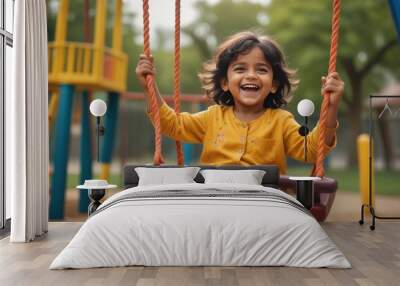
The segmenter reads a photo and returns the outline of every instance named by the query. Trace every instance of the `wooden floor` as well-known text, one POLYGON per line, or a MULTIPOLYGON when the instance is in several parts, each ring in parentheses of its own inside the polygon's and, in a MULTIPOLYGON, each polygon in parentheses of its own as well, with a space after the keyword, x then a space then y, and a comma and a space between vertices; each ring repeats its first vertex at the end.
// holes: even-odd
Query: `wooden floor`
POLYGON ((354 268, 348 270, 330 269, 311 269, 280 267, 130 267, 75 270, 48 270, 50 263, 63 248, 78 230, 82 223, 76 222, 66 222, 50 223, 48 234, 28 244, 10 244, 8 237, 0 241, 0 286, 35 285, 138 285, 142 286, 159 285, 175 286, 182 285, 225 285, 229 286, 240 285, 333 285, 400 285, 400 222, 378 221, 376 231, 370 231, 368 225, 361 226, 354 222, 332 222, 324 223, 323 227, 349 260, 354 268))

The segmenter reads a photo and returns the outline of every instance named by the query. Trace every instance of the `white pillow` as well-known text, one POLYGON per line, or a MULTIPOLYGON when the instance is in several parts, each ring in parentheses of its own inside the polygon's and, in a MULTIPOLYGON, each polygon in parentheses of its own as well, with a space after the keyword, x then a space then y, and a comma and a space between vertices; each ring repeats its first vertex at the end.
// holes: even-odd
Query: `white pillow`
POLYGON ((175 184, 191 183, 195 183, 194 179, 200 169, 199 167, 193 167, 171 168, 156 168, 136 167, 135 170, 138 175, 139 179, 138 186, 154 185, 175 184))
POLYGON ((204 178, 206 183, 229 183, 244 184, 257 185, 261 185, 264 176, 266 172, 262 170, 227 170, 209 169, 201 170, 200 172, 204 178))

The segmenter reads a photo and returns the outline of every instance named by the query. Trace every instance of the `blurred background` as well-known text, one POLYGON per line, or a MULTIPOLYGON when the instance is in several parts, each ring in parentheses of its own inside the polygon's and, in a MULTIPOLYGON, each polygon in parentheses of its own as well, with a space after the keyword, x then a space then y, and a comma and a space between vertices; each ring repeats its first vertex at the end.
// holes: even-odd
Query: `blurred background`
MULTIPOLYGON (((302 99, 311 99, 319 111, 321 102, 320 90, 321 76, 326 74, 328 67, 331 27, 331 1, 265 0, 242 1, 238 0, 183 0, 181 11, 181 91, 188 99, 182 106, 182 111, 197 112, 213 103, 206 101, 197 75, 201 69, 203 63, 211 58, 217 45, 230 35, 237 32, 250 29, 272 36, 283 48, 289 67, 297 69, 301 83, 287 108, 302 122, 296 110, 297 104, 302 99)), ((69 110, 71 116, 69 137, 64 137, 62 149, 57 137, 57 121, 60 114, 67 111, 61 108, 59 96, 61 83, 51 67, 57 56, 61 57, 56 44, 62 40, 56 36, 58 17, 65 12, 61 0, 48 0, 49 79, 51 94, 49 102, 50 128, 49 132, 51 165, 50 180, 54 182, 54 154, 64 153, 66 162, 65 193, 65 209, 61 214, 50 214, 52 219, 80 220, 85 218, 85 200, 79 202, 79 192, 74 188, 86 179, 82 174, 82 134, 89 131, 91 151, 86 154, 92 161, 90 174, 92 178, 106 177, 109 182, 122 187, 122 169, 125 164, 152 163, 154 148, 154 130, 145 112, 145 106, 141 96, 142 91, 136 79, 135 68, 139 56, 143 51, 142 1, 122 0, 121 19, 121 44, 120 51, 109 51, 109 59, 112 63, 114 54, 121 52, 126 55, 126 85, 118 88, 119 100, 115 112, 112 143, 100 142, 108 146, 109 159, 103 154, 101 161, 107 165, 106 173, 96 159, 95 117, 83 117, 88 104, 80 99, 86 96, 91 100, 98 98, 107 100, 113 90, 109 88, 98 89, 85 86, 74 88, 69 110), (82 125, 82 121, 89 119, 88 125, 82 125)), ((339 116, 338 145, 326 159, 326 175, 336 179, 339 184, 339 192, 328 220, 358 220, 360 205, 360 178, 357 154, 357 139, 360 134, 368 133, 369 121, 369 94, 400 95, 400 47, 394 19, 388 0, 364 0, 360 1, 342 1, 340 37, 337 69, 345 82, 345 94, 341 104, 339 116)), ((374 133, 375 179, 378 209, 383 213, 392 214, 399 210, 400 202, 399 176, 400 164, 400 102, 395 99, 374 101, 372 108, 374 133), (390 107, 392 112, 387 112, 378 119, 386 104, 390 107)), ((157 82, 162 95, 173 95, 174 1, 150 0, 151 49, 157 66, 157 82)), ((96 43, 96 22, 99 15, 97 0, 72 0, 69 4, 64 34, 64 42, 96 43)), ((118 40, 114 39, 118 6, 115 0, 105 1, 104 46, 118 50, 118 40)), ((168 163, 174 164, 176 160, 175 143, 163 137, 163 153, 168 163)), ((309 175, 312 166, 289 160, 289 175, 309 175)), ((190 155, 186 163, 197 164, 201 149, 201 145, 194 145, 184 151, 190 155)), ((79 44, 76 52, 67 47, 63 55, 76 55, 73 65, 78 65, 80 54, 83 59, 85 51, 79 52, 79 44)), ((310 124, 315 127, 320 112, 315 111, 310 124)), ((52 195, 56 192, 52 183, 52 195)))

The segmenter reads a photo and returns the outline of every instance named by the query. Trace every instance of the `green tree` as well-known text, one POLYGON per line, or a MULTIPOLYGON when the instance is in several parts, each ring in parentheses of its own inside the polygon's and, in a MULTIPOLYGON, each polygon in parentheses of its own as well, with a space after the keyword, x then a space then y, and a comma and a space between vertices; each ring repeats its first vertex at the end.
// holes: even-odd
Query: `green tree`
MULTIPOLYGON (((181 66, 180 70, 181 80, 181 87, 180 89, 182 93, 193 93, 197 94, 202 93, 202 90, 200 82, 197 76, 202 66, 202 60, 195 46, 181 47, 181 66)), ((174 55, 172 51, 167 49, 157 49, 152 52, 154 56, 157 69, 157 82, 161 93, 166 94, 172 94, 174 86, 174 55)))
POLYGON ((191 37, 194 45, 198 48, 203 59, 210 59, 216 46, 223 41, 226 37, 243 30, 254 29, 259 29, 265 24, 267 17, 265 6, 247 1, 222 0, 214 4, 208 3, 204 1, 199 1, 194 5, 198 11, 198 17, 189 25, 182 30, 191 37))
MULTIPOLYGON (((346 86, 342 107, 346 114, 347 120, 351 130, 351 135, 348 139, 349 153, 349 162, 355 164, 355 146, 356 138, 361 132, 361 120, 366 98, 369 94, 379 91, 387 82, 388 75, 399 76, 398 61, 400 54, 397 44, 395 29, 387 1, 381 0, 366 0, 362 1, 342 1, 340 37, 337 69, 345 80, 346 86)), ((291 66, 298 67, 301 84, 297 93, 304 97, 311 98, 320 104, 320 79, 327 71, 330 44, 332 1, 318 1, 272 0, 267 10, 269 19, 266 31, 274 36, 283 46, 291 66)))

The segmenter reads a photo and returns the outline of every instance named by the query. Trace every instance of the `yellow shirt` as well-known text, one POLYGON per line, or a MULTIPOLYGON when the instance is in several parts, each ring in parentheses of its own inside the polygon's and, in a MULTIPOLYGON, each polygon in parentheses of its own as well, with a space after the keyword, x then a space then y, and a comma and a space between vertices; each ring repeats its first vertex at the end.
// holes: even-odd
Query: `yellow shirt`
MULTIPOLYGON (((233 108, 217 105, 210 106, 207 110, 192 114, 184 112, 177 115, 165 102, 160 109, 161 127, 162 133, 176 140, 191 143, 203 143, 203 148, 200 159, 200 164, 213 165, 251 165, 274 164, 279 166, 281 174, 285 174, 287 169, 286 155, 300 161, 304 161, 304 138, 298 132, 300 126, 295 120, 291 113, 282 109, 267 109, 261 116, 250 122, 242 122, 234 116, 233 108)), ((309 133, 307 141, 308 146, 307 162, 315 162, 318 142, 318 125, 309 133)), ((325 146, 325 150, 329 151, 336 146, 336 136, 333 146, 325 146)))

